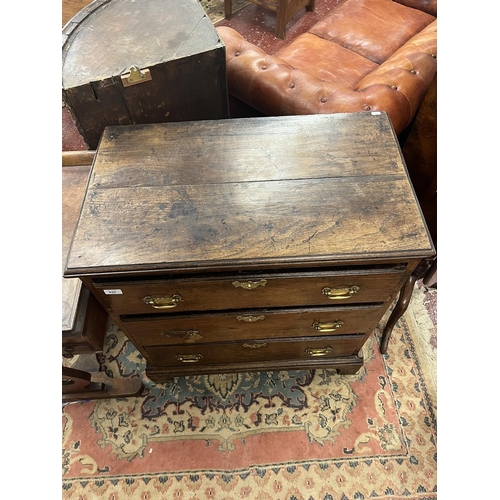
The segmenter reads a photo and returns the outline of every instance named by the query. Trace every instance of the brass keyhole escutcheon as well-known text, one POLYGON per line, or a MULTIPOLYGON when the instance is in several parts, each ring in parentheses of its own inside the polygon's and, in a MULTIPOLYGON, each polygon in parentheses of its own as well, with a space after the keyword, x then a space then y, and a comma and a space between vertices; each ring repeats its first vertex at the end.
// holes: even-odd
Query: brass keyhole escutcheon
POLYGON ((241 316, 236 316, 237 321, 241 321, 249 323, 253 323, 259 321, 261 321, 265 319, 265 315, 255 315, 257 316, 249 315, 239 315, 241 316))
POLYGON ((233 280, 232 285, 236 288, 240 287, 247 290, 253 290, 261 286, 263 287, 267 285, 267 280, 263 279, 261 279, 257 281, 244 281, 242 282, 238 281, 234 281, 233 280))
POLYGON ((257 342, 253 343, 245 343, 243 344, 243 348, 258 349, 267 347, 268 343, 266 342, 257 342))

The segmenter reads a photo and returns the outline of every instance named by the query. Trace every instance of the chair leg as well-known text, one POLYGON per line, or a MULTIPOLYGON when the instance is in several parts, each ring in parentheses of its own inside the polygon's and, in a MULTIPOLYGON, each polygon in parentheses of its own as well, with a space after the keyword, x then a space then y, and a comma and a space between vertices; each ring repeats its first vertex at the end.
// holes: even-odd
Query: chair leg
POLYGON ((120 397, 127 397, 139 395, 143 389, 142 381, 138 378, 120 378, 114 379, 107 376, 105 372, 99 370, 99 363, 96 355, 88 354, 81 354, 72 368, 62 366, 62 402, 65 403, 77 401, 120 397))
POLYGON ((383 331, 380 346, 380 352, 385 355, 392 332, 395 325, 408 308, 413 291, 415 283, 418 277, 412 274, 407 281, 401 290, 399 297, 394 309, 391 314, 383 331))
POLYGON ((306 10, 312 12, 314 12, 315 6, 315 0, 310 0, 307 6, 306 5, 306 10))
POLYGON ((276 21, 275 36, 281 39, 285 39, 286 27, 288 21, 287 16, 287 9, 286 11, 287 5, 284 0, 278 0, 278 4, 276 14, 276 21))
POLYGON ((436 258, 429 269, 425 274, 423 278, 423 284, 428 287, 435 286, 437 282, 437 258, 436 258))
POLYGON ((232 0, 224 0, 225 15, 225 19, 228 20, 232 17, 232 0))

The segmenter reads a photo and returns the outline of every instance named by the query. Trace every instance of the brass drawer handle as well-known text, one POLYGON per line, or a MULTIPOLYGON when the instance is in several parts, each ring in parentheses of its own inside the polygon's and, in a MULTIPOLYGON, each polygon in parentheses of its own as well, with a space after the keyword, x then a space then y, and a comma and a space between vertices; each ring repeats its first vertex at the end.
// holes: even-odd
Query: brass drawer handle
POLYGON ((236 319, 239 321, 243 321, 248 323, 252 323, 258 321, 264 320, 265 319, 265 315, 251 316, 253 315, 239 315, 241 316, 236 316, 236 319))
POLYGON ((182 296, 175 294, 171 296, 146 296, 142 299, 146 304, 151 306, 156 309, 166 309, 173 308, 177 306, 178 302, 182 300, 182 296))
POLYGON ((246 282, 234 281, 233 280, 232 285, 236 288, 240 287, 247 290, 251 290, 255 289, 260 286, 266 286, 267 282, 267 280, 263 279, 261 279, 257 281, 244 281, 246 282))
POLYGON ((348 287, 333 289, 326 287, 322 289, 322 293, 332 300, 339 300, 348 299, 359 291, 359 286, 352 286, 348 287))
POLYGON ((199 360, 203 358, 202 354, 178 354, 177 356, 176 354, 176 359, 184 363, 195 363, 199 361, 199 360))
POLYGON ((253 349, 263 348, 267 347, 268 343, 266 342, 258 342, 254 343, 244 343, 243 346, 244 348, 248 348, 253 349))
POLYGON ((332 348, 328 346, 329 347, 319 348, 306 348, 305 351, 307 354, 313 357, 317 357, 324 356, 328 354, 332 351, 332 348))
POLYGON ((312 323, 311 327, 321 332, 332 332, 340 328, 345 324, 342 320, 337 320, 335 321, 326 323, 318 322, 317 321, 312 323))

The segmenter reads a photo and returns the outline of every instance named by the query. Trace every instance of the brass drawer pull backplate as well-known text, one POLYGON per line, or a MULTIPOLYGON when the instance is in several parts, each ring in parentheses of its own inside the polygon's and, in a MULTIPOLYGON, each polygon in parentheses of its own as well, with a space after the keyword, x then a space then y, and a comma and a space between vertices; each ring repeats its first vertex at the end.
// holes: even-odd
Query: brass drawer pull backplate
POLYGON ((175 294, 171 296, 146 296, 142 299, 146 304, 151 306, 156 309, 166 309, 173 308, 177 306, 178 302, 182 301, 182 296, 175 294))
POLYGON ((322 294, 327 295, 328 299, 335 300, 339 300, 348 299, 358 292, 360 288, 354 285, 354 286, 339 288, 333 289, 325 286, 322 290, 322 294))

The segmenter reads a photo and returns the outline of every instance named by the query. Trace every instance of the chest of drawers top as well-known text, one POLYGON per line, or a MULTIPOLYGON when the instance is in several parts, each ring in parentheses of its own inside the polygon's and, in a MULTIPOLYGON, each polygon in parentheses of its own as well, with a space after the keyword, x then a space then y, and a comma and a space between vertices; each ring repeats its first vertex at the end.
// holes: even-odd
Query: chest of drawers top
POLYGON ((305 267, 354 262, 377 262, 433 256, 434 251, 408 176, 394 131, 385 113, 345 114, 254 118, 107 127, 100 141, 66 265, 65 276, 128 276, 152 273, 252 270, 297 266, 305 267))

